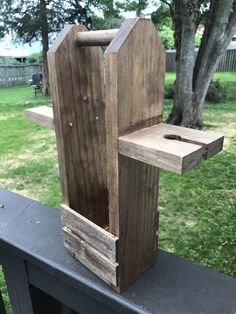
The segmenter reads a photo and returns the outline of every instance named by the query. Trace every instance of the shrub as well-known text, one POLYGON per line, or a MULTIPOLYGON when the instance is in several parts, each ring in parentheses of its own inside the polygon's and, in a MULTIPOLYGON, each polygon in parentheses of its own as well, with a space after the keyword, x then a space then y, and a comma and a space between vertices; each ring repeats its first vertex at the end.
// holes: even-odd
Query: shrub
MULTIPOLYGON (((218 80, 215 81, 211 80, 207 93, 206 97, 206 101, 214 103, 224 102, 226 100, 227 94, 225 87, 224 88, 218 80)), ((175 89, 175 81, 173 84, 169 84, 165 86, 165 90, 164 95, 165 99, 174 99, 175 89)))
POLYGON ((38 53, 33 53, 30 55, 29 56, 27 59, 29 63, 42 63, 42 52, 36 52, 38 53))
POLYGON ((216 81, 211 80, 206 97, 206 101, 211 102, 217 103, 222 102, 226 100, 226 90, 217 79, 216 81))

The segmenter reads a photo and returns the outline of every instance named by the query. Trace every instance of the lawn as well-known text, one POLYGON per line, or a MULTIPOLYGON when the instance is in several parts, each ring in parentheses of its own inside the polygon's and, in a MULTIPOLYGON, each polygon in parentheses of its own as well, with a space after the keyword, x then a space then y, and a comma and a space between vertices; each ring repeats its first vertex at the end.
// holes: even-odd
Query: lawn
MULTIPOLYGON (((223 84, 228 91, 230 96, 225 103, 213 104, 205 104, 204 117, 207 129, 223 133, 225 137, 224 151, 211 159, 203 162, 192 171, 181 176, 161 170, 159 206, 160 213, 159 246, 166 250, 208 266, 231 276, 236 276, 236 146, 236 73, 218 73, 214 76, 223 84)), ((58 207, 60 203, 60 189, 54 132, 29 123, 24 116, 24 109, 41 105, 50 104, 51 99, 40 95, 36 100, 30 87, 17 87, 19 88, 0 89, 0 186, 37 200, 54 207, 58 207)), ((8 304, 8 313, 11 313, 6 293, 6 289, 3 278, 0 272, 0 284, 5 300, 8 304)), ((170 101, 165 101, 165 117, 172 106, 170 101)), ((176 77, 172 74, 167 74, 166 81, 169 85, 176 77)))

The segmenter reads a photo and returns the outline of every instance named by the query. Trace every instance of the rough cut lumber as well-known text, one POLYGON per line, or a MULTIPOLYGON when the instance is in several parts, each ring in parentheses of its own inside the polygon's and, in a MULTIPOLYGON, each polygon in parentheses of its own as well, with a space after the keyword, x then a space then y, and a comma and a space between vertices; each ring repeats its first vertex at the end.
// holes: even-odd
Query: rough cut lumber
POLYGON ((63 203, 98 225, 103 227, 108 225, 108 207, 106 173, 106 154, 105 129, 104 75, 103 52, 101 47, 77 47, 75 44, 75 37, 78 32, 87 30, 82 26, 75 26, 69 25, 63 30, 55 44, 51 47, 48 53, 48 60, 55 126, 57 142, 59 165, 63 199, 63 203))
POLYGON ((146 163, 162 168, 178 173, 183 173, 192 169, 202 158, 207 159, 222 150, 223 142, 223 136, 218 134, 191 129, 177 126, 169 125, 161 123, 157 125, 137 131, 128 135, 123 136, 119 138, 119 151, 122 155, 139 160, 146 163))
POLYGON ((115 260, 109 259, 93 247, 83 239, 78 236, 72 232, 69 228, 65 227, 63 228, 64 234, 64 242, 65 246, 73 256, 80 260, 81 262, 98 276, 106 282, 115 286, 117 285, 117 271, 118 265, 115 260))
POLYGON ((90 31, 78 32, 76 35, 76 39, 77 45, 82 46, 104 46, 109 44, 113 39, 116 35, 118 31, 118 29, 112 29, 108 30, 104 30, 90 31))
POLYGON ((62 224, 70 229, 74 233, 85 241, 95 249, 108 258, 116 260, 117 256, 117 242, 118 238, 95 224, 78 213, 74 211, 66 205, 62 204, 61 207, 61 214, 62 224))
POLYGON ((150 21, 143 19, 131 19, 125 21, 117 34, 105 51, 105 75, 106 97, 106 119, 108 170, 107 174, 109 199, 109 231, 119 238, 118 254, 119 260, 119 279, 117 291, 122 291, 154 262, 156 242, 158 183, 159 179, 159 169, 136 160, 120 155, 118 149, 118 137, 141 128, 150 126, 161 122, 163 103, 165 57, 164 48, 156 34, 156 30, 150 21))
POLYGON ((47 106, 42 106, 40 107, 27 109, 25 110, 25 114, 28 120, 31 122, 47 128, 54 129, 54 124, 53 111, 51 107, 47 106))

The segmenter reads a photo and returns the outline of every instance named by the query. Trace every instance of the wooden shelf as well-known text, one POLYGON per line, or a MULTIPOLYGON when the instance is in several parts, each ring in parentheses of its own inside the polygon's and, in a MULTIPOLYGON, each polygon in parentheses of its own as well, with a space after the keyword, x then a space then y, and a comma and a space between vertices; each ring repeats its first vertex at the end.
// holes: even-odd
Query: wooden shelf
POLYGON ((54 129, 54 124, 53 111, 51 107, 45 106, 39 106, 41 107, 27 109, 25 110, 25 114, 28 120, 31 122, 47 128, 54 129))
MULTIPOLYGON (((188 128, 161 123, 151 127, 142 129, 133 133, 119 137, 119 153, 125 156, 165 169, 177 173, 183 173, 189 171, 203 159, 207 159, 213 156, 222 150, 223 144, 223 135, 210 132, 201 131, 188 128)), ((51 107, 43 106, 42 107, 27 109, 25 111, 28 120, 39 125, 53 129, 54 129, 53 111, 51 107)))
POLYGON ((137 131, 128 135, 119 137, 119 153, 128 157, 177 173, 183 173, 192 169, 202 159, 207 159, 222 150, 223 142, 223 136, 218 134, 191 129, 177 126, 169 125, 161 123, 157 125, 137 131))

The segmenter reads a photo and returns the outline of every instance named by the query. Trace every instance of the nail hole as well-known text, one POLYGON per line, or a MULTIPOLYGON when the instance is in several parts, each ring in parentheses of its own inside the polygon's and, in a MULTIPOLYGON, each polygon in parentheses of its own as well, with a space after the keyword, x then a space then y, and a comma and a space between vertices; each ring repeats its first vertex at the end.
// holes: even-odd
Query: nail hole
POLYGON ((182 140, 180 136, 173 134, 167 134, 163 136, 165 137, 164 138, 171 140, 175 140, 180 141, 182 140))

